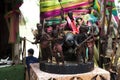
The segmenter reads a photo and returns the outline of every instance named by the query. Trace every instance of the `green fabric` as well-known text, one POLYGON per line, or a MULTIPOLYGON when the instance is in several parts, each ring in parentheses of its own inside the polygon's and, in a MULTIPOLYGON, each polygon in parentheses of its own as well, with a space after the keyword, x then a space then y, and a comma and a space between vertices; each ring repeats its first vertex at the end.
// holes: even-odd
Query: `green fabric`
POLYGON ((94 47, 94 55, 97 61, 99 60, 99 53, 97 48, 95 44, 94 47))
POLYGON ((118 15, 117 11, 118 10, 114 9, 113 8, 112 13, 115 17, 116 16, 118 15))
POLYGON ((100 8, 100 4, 99 4, 98 0, 94 0, 93 7, 93 9, 97 10, 99 13, 100 8))
POLYGON ((57 19, 52 19, 50 20, 46 20, 46 25, 49 26, 54 24, 52 23, 56 24, 65 23, 66 21, 65 20, 57 19))
POLYGON ((88 60, 88 48, 86 48, 86 57, 88 60))
POLYGON ((0 80, 25 80, 25 67, 22 65, 14 65, 16 66, 12 66, 0 68, 0 80))
POLYGON ((97 66, 98 65, 97 61, 99 60, 99 53, 97 48, 95 44, 94 47, 94 62, 97 66))
MULTIPOLYGON (((110 1, 106 4, 109 6, 111 6, 111 2, 110 1)), ((115 3, 113 1, 112 4, 113 8, 115 5, 115 3)))

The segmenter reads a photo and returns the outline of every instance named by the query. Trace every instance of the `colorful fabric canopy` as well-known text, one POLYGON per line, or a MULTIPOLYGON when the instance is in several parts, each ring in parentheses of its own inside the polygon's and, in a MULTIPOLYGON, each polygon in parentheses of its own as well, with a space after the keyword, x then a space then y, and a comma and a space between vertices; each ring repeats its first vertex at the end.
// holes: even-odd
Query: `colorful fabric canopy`
POLYGON ((59 16, 61 12, 61 5, 62 5, 64 13, 66 13, 71 10, 74 10, 80 8, 90 8, 88 7, 92 6, 93 2, 92 4, 93 0, 64 0, 60 3, 59 4, 58 0, 50 0, 44 1, 46 0, 42 1, 42 0, 40 2, 40 6, 41 18, 45 18, 59 16))

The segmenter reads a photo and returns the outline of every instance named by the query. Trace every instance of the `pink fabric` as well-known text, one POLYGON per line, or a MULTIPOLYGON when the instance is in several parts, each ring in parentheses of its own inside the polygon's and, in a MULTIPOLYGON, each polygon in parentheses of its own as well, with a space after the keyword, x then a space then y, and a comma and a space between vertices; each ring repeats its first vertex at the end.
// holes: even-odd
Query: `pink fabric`
POLYGON ((75 23, 74 20, 72 22, 68 16, 67 19, 67 20, 70 27, 72 28, 74 34, 75 33, 76 35, 76 33, 80 33, 79 32, 75 23))
POLYGON ((52 27, 48 27, 47 30, 47 32, 50 32, 54 29, 52 27))

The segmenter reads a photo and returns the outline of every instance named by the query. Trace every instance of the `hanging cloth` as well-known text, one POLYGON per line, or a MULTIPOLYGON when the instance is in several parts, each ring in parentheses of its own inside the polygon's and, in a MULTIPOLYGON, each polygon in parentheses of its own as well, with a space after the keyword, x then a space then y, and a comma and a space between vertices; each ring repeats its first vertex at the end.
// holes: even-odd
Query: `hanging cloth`
POLYGON ((79 29, 78 31, 75 21, 70 19, 71 18, 67 17, 67 21, 70 27, 71 27, 74 34, 79 33, 79 29))

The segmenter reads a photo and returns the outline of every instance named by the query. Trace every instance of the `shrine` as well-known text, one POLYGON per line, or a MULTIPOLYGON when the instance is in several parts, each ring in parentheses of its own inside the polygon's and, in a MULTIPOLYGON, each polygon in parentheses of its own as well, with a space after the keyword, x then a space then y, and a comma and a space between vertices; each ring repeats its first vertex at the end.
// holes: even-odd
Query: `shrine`
POLYGON ((0 29, 0 47, 1 45, 0 54, 0 79, 5 80, 63 80, 119 80, 120 76, 120 10, 119 3, 120 5, 120 0, 36 0, 35 4, 39 10, 38 15, 38 22, 34 17, 30 20, 26 16, 23 11, 25 8, 27 2, 29 6, 26 11, 27 13, 32 15, 36 16, 35 9, 32 9, 32 5, 34 1, 28 0, 12 0, 8 1, 6 0, 0 2, 0 23, 3 28, 0 29), (16 78, 11 76, 16 75, 16 78), (33 48, 34 45, 37 49, 33 48), (7 76, 4 74, 10 74, 7 76), (31 22, 28 24, 29 20, 31 22), (31 9, 31 12, 28 11, 31 9))

